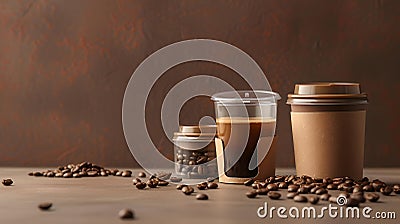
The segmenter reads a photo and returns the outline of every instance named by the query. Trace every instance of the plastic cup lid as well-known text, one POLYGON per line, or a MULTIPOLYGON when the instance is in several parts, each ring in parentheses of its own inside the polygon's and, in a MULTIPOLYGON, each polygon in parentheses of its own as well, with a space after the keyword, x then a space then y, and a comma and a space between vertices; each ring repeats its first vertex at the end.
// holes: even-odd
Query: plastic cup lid
POLYGON ((227 103, 260 103, 258 102, 267 103, 277 103, 275 102, 281 99, 281 98, 279 94, 271 91, 255 90, 242 90, 240 91, 234 91, 222 92, 214 94, 211 98, 213 101, 227 103))

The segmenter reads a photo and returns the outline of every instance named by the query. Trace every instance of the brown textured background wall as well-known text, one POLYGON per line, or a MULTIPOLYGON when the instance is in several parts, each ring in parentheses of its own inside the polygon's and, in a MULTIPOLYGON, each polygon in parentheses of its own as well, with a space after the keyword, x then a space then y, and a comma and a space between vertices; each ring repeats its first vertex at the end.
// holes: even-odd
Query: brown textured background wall
MULTIPOLYGON (((220 40, 237 46, 252 56, 267 74, 271 86, 284 97, 279 106, 278 131, 280 137, 278 159, 278 166, 294 166, 289 115, 289 108, 285 103, 287 93, 291 92, 295 83, 313 81, 358 81, 369 95, 370 102, 367 121, 366 166, 400 166, 400 108, 399 103, 400 77, 400 1, 369 0, 357 1, 123 1, 55 1, 11 1, 0 1, 0 166, 46 166, 88 160, 111 166, 136 166, 124 140, 121 122, 121 105, 125 88, 132 73, 142 60, 160 48, 177 41, 194 38, 208 38, 220 40)), ((160 100, 175 83, 192 74, 212 74, 230 81, 236 88, 246 88, 242 80, 229 69, 212 63, 194 62, 174 67, 161 78, 151 93, 147 109, 150 120, 151 134, 159 148, 167 155, 171 154, 172 146, 163 136, 157 121, 161 104, 160 100)), ((181 112, 182 123, 193 123, 199 115, 213 114, 213 107, 207 99, 201 98, 188 102, 181 112)))

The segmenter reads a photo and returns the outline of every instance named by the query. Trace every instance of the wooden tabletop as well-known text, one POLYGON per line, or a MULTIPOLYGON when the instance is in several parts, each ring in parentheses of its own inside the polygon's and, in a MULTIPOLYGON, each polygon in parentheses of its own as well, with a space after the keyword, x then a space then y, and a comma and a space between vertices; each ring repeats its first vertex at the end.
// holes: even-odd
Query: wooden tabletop
MULTIPOLYGON (((381 197, 378 203, 363 203, 360 207, 360 213, 367 205, 373 209, 369 214, 373 217, 376 211, 396 212, 396 219, 367 219, 363 217, 359 219, 331 218, 327 212, 323 219, 291 218, 284 219, 278 217, 276 211, 271 218, 267 217, 263 219, 257 216, 257 209, 267 203, 269 209, 273 207, 284 207, 288 210, 293 206, 301 209, 312 204, 300 204, 285 198, 287 190, 280 190, 283 199, 277 200, 272 200, 263 195, 253 199, 246 198, 245 193, 251 188, 240 185, 219 184, 219 189, 201 191, 209 195, 209 200, 205 201, 196 200, 195 195, 187 196, 175 189, 175 185, 153 189, 139 190, 132 185, 132 178, 127 178, 110 176, 106 177, 80 178, 75 179, 34 177, 26 175, 29 171, 47 170, 44 168, 0 168, 0 178, 11 178, 15 181, 12 187, 0 186, 0 223, 109 223, 208 223, 344 223, 400 223, 400 195, 385 196, 379 193, 381 197), (132 220, 121 220, 118 216, 118 211, 125 208, 130 208, 134 210, 136 218, 132 220), (53 202, 53 208, 49 211, 40 211, 36 206, 42 202, 53 202)), ((400 169, 365 169, 364 174, 372 179, 378 178, 389 183, 400 183, 400 169)), ((294 169, 278 169, 277 174, 285 175, 294 173, 294 169)), ((326 202, 321 202, 313 207, 318 211, 323 207, 330 204, 326 202)), ((329 192, 334 195, 339 194, 338 190, 329 192)), ((135 175, 141 170, 134 170, 135 175)))

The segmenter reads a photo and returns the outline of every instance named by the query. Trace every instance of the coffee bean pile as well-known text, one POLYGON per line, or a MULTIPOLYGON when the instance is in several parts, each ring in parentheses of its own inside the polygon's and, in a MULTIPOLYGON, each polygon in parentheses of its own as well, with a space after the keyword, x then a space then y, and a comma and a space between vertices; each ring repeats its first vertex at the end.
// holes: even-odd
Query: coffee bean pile
MULTIPOLYGON (((156 188, 159 186, 166 186, 170 183, 166 180, 170 179, 171 173, 162 172, 160 173, 154 174, 150 176, 148 180, 145 181, 139 178, 134 178, 132 181, 136 188, 141 190, 146 188, 147 187, 152 188, 156 188)), ((146 177, 146 174, 143 172, 141 172, 137 175, 140 177, 146 177)))
POLYGON ((2 182, 3 185, 6 186, 11 186, 13 184, 13 180, 9 178, 5 179, 3 179, 2 182))
POLYGON ((175 171, 180 175, 185 176, 189 178, 201 178, 209 176, 213 176, 217 175, 217 165, 215 159, 213 162, 209 162, 216 158, 215 157, 215 151, 205 148, 206 149, 196 151, 190 150, 186 150, 182 149, 176 150, 175 161, 175 171))
POLYGON ((103 177, 111 175, 114 176, 131 177, 133 171, 127 170, 121 171, 117 169, 107 169, 101 166, 88 162, 84 162, 77 164, 69 164, 64 166, 60 166, 54 170, 41 171, 32 172, 28 173, 29 176, 42 177, 50 177, 69 178, 92 177, 98 177, 102 176, 103 177))
POLYGON ((265 195, 274 200, 281 198, 281 193, 276 192, 281 189, 287 189, 287 193, 286 197, 289 199, 293 199, 293 201, 303 203, 308 202, 312 204, 316 204, 320 201, 328 201, 332 203, 337 203, 337 198, 341 196, 346 198, 347 203, 346 205, 350 207, 356 207, 367 200, 371 202, 377 202, 380 198, 379 194, 374 192, 379 192, 383 195, 387 196, 392 194, 393 191, 396 194, 400 194, 400 184, 388 185, 383 181, 376 179, 371 181, 366 177, 358 181, 356 181, 348 177, 330 178, 314 178, 307 176, 286 175, 286 176, 277 175, 268 178, 264 181, 250 179, 244 182, 244 186, 250 186, 254 189, 246 193, 247 198, 255 198, 259 195, 265 195), (338 190, 343 192, 337 197, 335 197, 329 194, 328 190, 338 190))

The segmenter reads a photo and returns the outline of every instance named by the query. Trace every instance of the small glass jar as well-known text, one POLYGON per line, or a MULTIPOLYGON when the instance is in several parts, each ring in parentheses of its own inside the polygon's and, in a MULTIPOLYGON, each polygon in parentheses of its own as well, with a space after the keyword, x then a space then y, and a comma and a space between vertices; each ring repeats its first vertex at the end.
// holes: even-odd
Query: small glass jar
POLYGON ((205 125, 203 126, 179 126, 179 132, 174 132, 174 151, 175 171, 177 175, 185 178, 196 179, 212 177, 218 177, 216 156, 214 140, 216 131, 216 125, 205 125))

